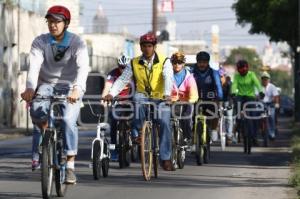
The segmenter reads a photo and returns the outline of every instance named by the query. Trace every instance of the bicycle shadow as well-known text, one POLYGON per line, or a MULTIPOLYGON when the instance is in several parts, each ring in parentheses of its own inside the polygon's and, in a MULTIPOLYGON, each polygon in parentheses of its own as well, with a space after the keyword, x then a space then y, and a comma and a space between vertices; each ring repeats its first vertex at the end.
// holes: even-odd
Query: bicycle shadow
POLYGON ((0 199, 20 199, 39 198, 43 197, 39 194, 27 193, 9 192, 0 192, 0 199))
POLYGON ((165 172, 159 171, 160 175, 157 179, 153 178, 149 181, 144 181, 142 175, 131 175, 133 174, 118 176, 110 176, 107 178, 103 178, 98 181, 91 181, 91 176, 83 174, 78 174, 78 179, 80 179, 80 183, 84 183, 84 186, 93 187, 109 187, 113 186, 117 187, 122 186, 122 188, 143 188, 147 187, 152 188, 171 188, 178 189, 176 188, 185 189, 199 188, 206 189, 213 189, 217 187, 223 188, 238 187, 266 187, 264 188, 273 187, 288 187, 288 185, 280 181, 281 179, 266 178, 262 178, 240 177, 233 181, 231 176, 218 176, 220 177, 205 175, 191 175, 183 174, 179 175, 175 173, 170 173, 166 174, 165 172))

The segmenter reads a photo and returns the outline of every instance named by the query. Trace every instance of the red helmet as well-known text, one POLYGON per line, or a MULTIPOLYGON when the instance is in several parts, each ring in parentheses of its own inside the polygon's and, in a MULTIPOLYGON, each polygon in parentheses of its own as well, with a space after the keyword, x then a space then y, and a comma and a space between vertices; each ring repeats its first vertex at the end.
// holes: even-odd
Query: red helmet
POLYGON ((140 44, 146 43, 150 43, 154 45, 157 43, 157 39, 155 35, 152 33, 148 33, 143 35, 140 37, 140 44))
POLYGON ((45 17, 45 18, 49 18, 47 17, 51 16, 55 18, 60 18, 66 21, 70 22, 71 18, 71 15, 69 9, 63 6, 57 5, 55 6, 53 6, 49 8, 45 17))
POLYGON ((238 71, 240 75, 244 76, 248 73, 249 69, 249 66, 247 61, 245 60, 239 60, 236 65, 237 67, 237 71, 238 71))

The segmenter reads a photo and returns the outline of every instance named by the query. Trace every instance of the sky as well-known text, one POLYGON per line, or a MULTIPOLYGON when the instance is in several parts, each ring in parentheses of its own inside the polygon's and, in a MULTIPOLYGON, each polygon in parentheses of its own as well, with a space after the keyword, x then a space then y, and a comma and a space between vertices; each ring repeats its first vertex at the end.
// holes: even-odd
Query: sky
MULTIPOLYGON (((234 12, 231 7, 235 0, 174 0, 174 13, 166 13, 167 19, 176 21, 176 35, 177 39, 203 39, 210 43, 211 37, 211 26, 217 24, 220 29, 220 45, 246 46, 248 45, 257 46, 260 51, 268 42, 268 37, 261 35, 250 35, 248 32, 250 26, 242 27, 236 24, 236 17, 234 12)), ((147 0, 81 0, 81 3, 83 8, 81 21, 85 28, 90 28, 92 25, 92 19, 95 14, 99 4, 102 6, 105 14, 108 18, 109 24, 109 32, 122 32, 126 26, 127 31, 135 36, 139 36, 147 31, 151 30, 152 12, 152 0, 147 0)))

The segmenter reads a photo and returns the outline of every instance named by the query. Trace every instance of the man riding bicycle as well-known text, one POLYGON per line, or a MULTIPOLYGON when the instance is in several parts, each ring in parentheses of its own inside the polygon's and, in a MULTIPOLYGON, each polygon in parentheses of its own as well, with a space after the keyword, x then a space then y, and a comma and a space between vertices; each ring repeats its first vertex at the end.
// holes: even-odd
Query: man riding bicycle
MULTIPOLYGON (((126 55, 122 55, 118 58, 117 63, 118 61, 118 67, 112 70, 108 73, 104 88, 102 94, 102 96, 106 96, 114 83, 118 78, 120 76, 121 76, 126 67, 129 63, 131 59, 125 56, 126 55)), ((110 111, 109 115, 111 130, 110 134, 111 140, 111 144, 116 144, 117 119, 114 118, 112 113, 110 111)), ((118 97, 123 98, 129 98, 131 93, 130 83, 119 93, 118 97)), ((113 161, 117 161, 118 159, 118 155, 117 150, 112 150, 111 155, 111 160, 113 161)))
POLYGON ((201 106, 203 109, 203 114, 210 117, 208 121, 208 125, 211 135, 212 141, 216 141, 218 137, 217 129, 218 123, 218 119, 217 112, 216 108, 218 107, 217 102, 223 100, 223 94, 221 82, 219 72, 211 68, 209 64, 210 59, 210 55, 204 51, 200 51, 196 56, 197 63, 192 67, 192 72, 196 81, 198 90, 199 98, 201 101, 201 106))
POLYGON ((267 107, 270 113, 271 113, 269 118, 268 116, 268 133, 270 140, 274 140, 275 138, 276 123, 275 120, 275 108, 279 108, 279 95, 277 87, 273 84, 270 81, 271 76, 270 75, 268 72, 263 72, 261 76, 261 78, 263 89, 265 96, 263 99, 263 102, 269 107, 267 107))
POLYGON ((159 116, 158 121, 160 125, 160 143, 159 152, 162 163, 163 169, 169 171, 174 170, 171 160, 171 141, 170 118, 170 107, 164 103, 160 103, 162 99, 170 101, 170 98, 173 80, 172 76, 173 72, 170 60, 163 56, 156 53, 156 49, 157 39, 155 35, 151 33, 148 33, 140 37, 140 46, 142 53, 142 55, 132 59, 131 63, 126 67, 123 73, 116 81, 113 85, 109 93, 105 98, 111 101, 113 97, 118 95, 118 94, 133 78, 136 90, 135 92, 134 99, 137 108, 132 127, 132 134, 133 140, 137 143, 140 141, 138 136, 142 128, 143 123, 145 120, 145 108, 142 104, 150 101, 159 106, 159 116))
MULTIPOLYGON (((171 57, 171 62, 173 66, 174 76, 174 81, 172 90, 171 95, 173 102, 184 102, 195 103, 198 99, 198 93, 197 86, 195 80, 193 76, 185 66, 186 59, 184 54, 180 52, 175 52, 171 57)), ((192 117, 188 118, 180 119, 180 125, 183 131, 184 140, 186 144, 190 144, 192 136, 192 120, 191 122, 192 117)), ((182 105, 183 109, 181 115, 183 117, 192 115, 193 107, 186 103, 182 105)), ((178 116, 177 112, 175 115, 178 116)))
MULTIPOLYGON (((256 100, 256 92, 259 92, 260 98, 264 97, 264 94, 261 85, 254 72, 250 71, 249 70, 249 65, 247 61, 245 60, 239 60, 236 65, 238 73, 235 74, 234 77, 231 89, 232 96, 236 99, 237 103, 241 103, 240 104, 243 109, 244 104, 247 103, 255 102, 256 100)), ((250 119, 249 120, 249 134, 252 136, 254 144, 258 144, 256 143, 256 124, 254 120, 250 119)), ((248 111, 247 115, 252 116, 256 116, 256 113, 253 111, 248 111)), ((252 103, 248 105, 247 108, 254 108, 252 103)))
POLYGON ((67 172, 66 183, 72 184, 76 184, 76 177, 74 172, 75 166, 75 158, 78 148, 78 131, 76 123, 80 112, 81 99, 86 89, 86 82, 89 71, 89 58, 86 44, 80 37, 67 31, 71 18, 70 10, 63 6, 53 6, 47 12, 45 17, 48 25, 49 33, 40 35, 33 41, 30 53, 30 65, 26 85, 26 90, 20 95, 24 100, 31 103, 30 114, 33 122, 35 126, 33 134, 33 142, 32 167, 38 166, 38 148, 41 132, 47 128, 48 124, 47 120, 50 107, 50 100, 39 100, 38 96, 44 97, 56 94, 67 96, 67 102, 60 105, 62 110, 63 118, 61 123, 65 134, 65 151, 67 158, 67 172), (36 96, 38 100, 32 100, 36 96))

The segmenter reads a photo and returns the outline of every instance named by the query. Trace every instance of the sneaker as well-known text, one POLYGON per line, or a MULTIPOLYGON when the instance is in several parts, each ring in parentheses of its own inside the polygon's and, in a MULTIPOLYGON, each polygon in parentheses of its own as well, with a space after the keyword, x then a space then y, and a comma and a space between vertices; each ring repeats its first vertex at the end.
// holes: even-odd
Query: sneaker
POLYGON ((233 143, 233 137, 231 136, 226 136, 226 146, 228 146, 233 143))
POLYGON ((218 140, 218 134, 217 130, 212 130, 211 133, 211 140, 214 142, 218 140))
POLYGON ((184 138, 183 143, 184 146, 191 146, 192 144, 192 139, 190 138, 184 138))
POLYGON ((165 171, 175 171, 175 169, 171 161, 172 160, 163 160, 162 162, 162 166, 165 171))
POLYGON ((67 169, 66 176, 66 178, 65 183, 68 184, 76 184, 77 179, 75 174, 74 169, 67 169))
POLYGON ((141 137, 139 136, 135 137, 132 137, 132 144, 140 145, 141 141, 141 137))
POLYGON ((237 139, 234 135, 232 138, 232 142, 233 144, 237 144, 237 139))
POLYGON ((275 136, 273 136, 269 135, 269 139, 270 141, 274 141, 275 140, 275 136))
POLYGON ((34 171, 38 169, 40 169, 40 164, 38 160, 32 160, 32 171, 34 171))
POLYGON ((118 155, 119 155, 117 150, 112 150, 111 152, 111 156, 110 160, 113 161, 118 161, 118 155))

